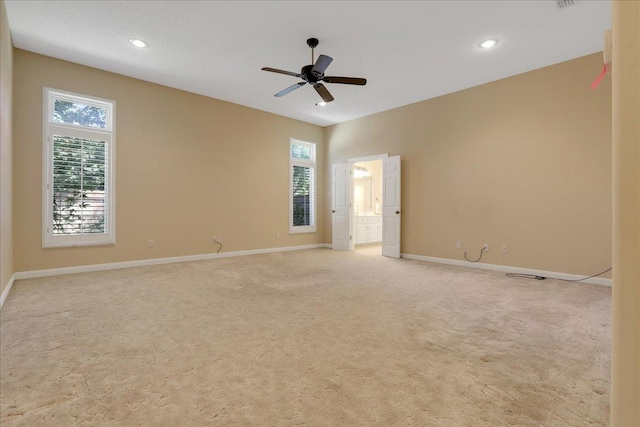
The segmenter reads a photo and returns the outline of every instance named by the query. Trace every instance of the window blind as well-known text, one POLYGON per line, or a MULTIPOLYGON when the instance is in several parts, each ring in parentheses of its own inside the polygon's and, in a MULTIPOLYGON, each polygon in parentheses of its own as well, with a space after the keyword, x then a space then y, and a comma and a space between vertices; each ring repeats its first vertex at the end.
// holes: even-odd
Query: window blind
POLYGON ((67 234, 82 234, 107 233, 109 228, 108 219, 108 200, 106 196, 106 192, 109 179, 108 174, 109 150, 108 143, 104 141, 58 135, 53 135, 53 228, 52 233, 56 235, 67 234))
POLYGON ((314 185, 315 181, 314 176, 314 168, 305 166, 293 166, 293 201, 292 205, 293 213, 293 226, 307 226, 315 224, 313 216, 315 202, 314 198, 315 192, 314 185))

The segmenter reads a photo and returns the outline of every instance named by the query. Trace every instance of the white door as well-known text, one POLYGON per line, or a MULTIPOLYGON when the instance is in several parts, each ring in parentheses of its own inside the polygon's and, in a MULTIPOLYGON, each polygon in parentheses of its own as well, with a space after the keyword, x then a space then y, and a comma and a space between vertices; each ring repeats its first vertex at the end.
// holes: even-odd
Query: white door
POLYGON ((347 163, 337 164, 332 165, 332 248, 339 250, 350 250, 350 209, 349 205, 350 173, 351 165, 347 163))
POLYGON ((394 156, 383 159, 383 200, 382 219, 383 223, 382 230, 382 255, 390 257, 400 258, 400 241, 401 219, 401 179, 400 156, 394 156))

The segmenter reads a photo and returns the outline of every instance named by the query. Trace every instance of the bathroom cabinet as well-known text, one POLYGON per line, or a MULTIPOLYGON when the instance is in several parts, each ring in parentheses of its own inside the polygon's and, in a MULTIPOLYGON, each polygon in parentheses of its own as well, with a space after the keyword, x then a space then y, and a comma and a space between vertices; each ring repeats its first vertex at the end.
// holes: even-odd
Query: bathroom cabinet
POLYGON ((356 216, 356 229, 355 244, 362 244, 380 242, 382 241, 382 216, 356 216))

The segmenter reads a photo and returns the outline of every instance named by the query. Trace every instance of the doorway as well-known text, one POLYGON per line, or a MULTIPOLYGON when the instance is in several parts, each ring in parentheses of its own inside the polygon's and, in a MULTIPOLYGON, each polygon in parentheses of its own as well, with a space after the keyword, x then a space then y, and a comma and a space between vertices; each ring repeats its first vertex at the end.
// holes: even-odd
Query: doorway
POLYGON ((382 239, 382 159, 361 162, 357 162, 353 164, 353 215, 352 219, 353 225, 353 237, 355 249, 360 249, 367 248, 369 253, 374 248, 379 248, 381 255, 382 239))
POLYGON ((400 156, 388 156, 388 153, 358 158, 349 159, 347 163, 332 164, 332 248, 338 250, 355 250, 356 245, 380 244, 382 256, 400 258, 400 194, 400 156))

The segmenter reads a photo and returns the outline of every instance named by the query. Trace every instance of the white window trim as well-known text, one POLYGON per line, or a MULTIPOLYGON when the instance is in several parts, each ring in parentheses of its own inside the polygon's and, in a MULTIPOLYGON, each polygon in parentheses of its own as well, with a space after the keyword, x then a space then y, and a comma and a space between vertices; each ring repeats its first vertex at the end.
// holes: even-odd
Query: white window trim
POLYGON ((42 160, 43 164, 42 221, 42 248, 86 246, 114 245, 116 234, 116 190, 115 172, 116 152, 115 123, 116 105, 115 101, 91 97, 84 95, 45 87, 43 91, 43 153, 42 160), (53 235, 53 209, 52 205, 53 195, 53 156, 50 138, 56 130, 64 132, 65 136, 91 139, 100 138, 108 143, 110 160, 107 166, 108 179, 107 184, 109 191, 107 210, 108 220, 108 232, 101 234, 67 235, 53 235), (97 128, 53 121, 54 99, 61 99, 83 103, 107 109, 105 128, 97 128))
POLYGON ((316 233, 317 215, 317 177, 316 154, 317 145, 311 142, 290 138, 288 154, 289 158, 289 234, 312 233, 316 233), (293 226, 293 166, 310 167, 313 171, 313 192, 312 196, 313 202, 313 206, 311 212, 311 220, 312 224, 308 226, 293 226), (301 145, 310 147, 312 155, 310 160, 294 158, 292 155, 292 145, 301 145))

